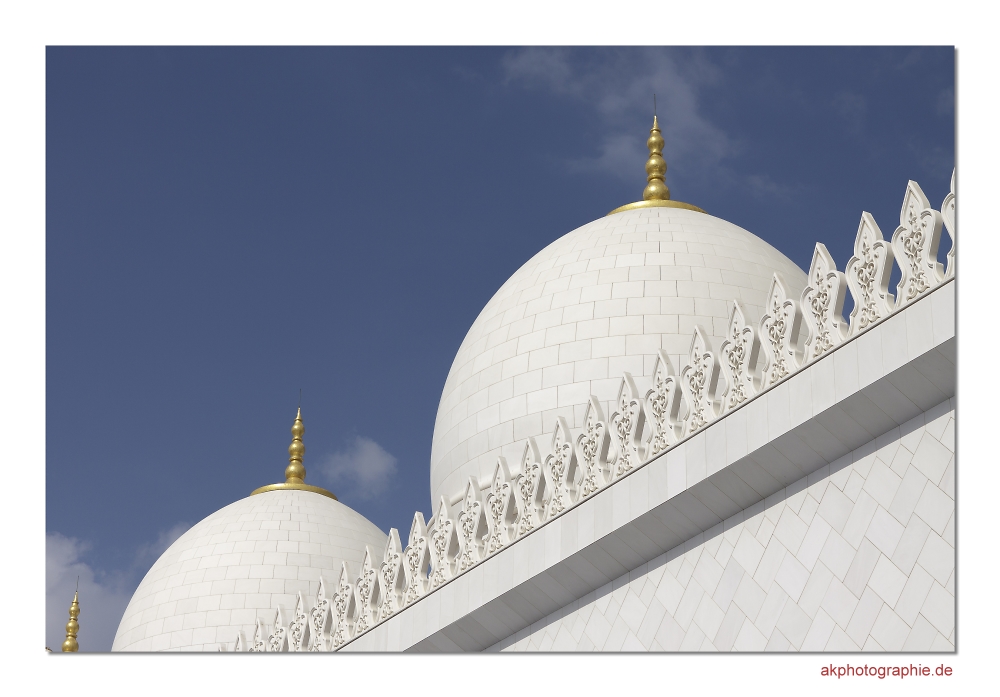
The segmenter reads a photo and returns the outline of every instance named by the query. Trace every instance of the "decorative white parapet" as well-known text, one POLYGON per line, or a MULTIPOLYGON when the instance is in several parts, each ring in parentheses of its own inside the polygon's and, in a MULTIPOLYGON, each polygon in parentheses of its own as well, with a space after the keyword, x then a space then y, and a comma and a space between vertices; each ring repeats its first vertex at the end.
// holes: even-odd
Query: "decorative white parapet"
POLYGON ((870 214, 862 214, 851 259, 842 274, 824 245, 816 244, 806 287, 799 298, 790 297, 783 279, 774 274, 764 314, 756 328, 747 323, 742 305, 734 300, 726 337, 716 354, 701 327, 694 328, 688 362, 677 376, 665 352, 660 351, 653 369, 651 390, 641 396, 630 373, 624 373, 613 415, 607 420, 596 397, 589 398, 582 432, 575 437, 564 418, 557 418, 548 455, 543 458, 534 439, 528 438, 516 473, 501 456, 487 489, 471 477, 460 502, 451 503, 443 496, 429 525, 416 511, 405 549, 393 528, 381 557, 368 547, 359 573, 344 563, 334 595, 328 598, 327 581, 321 577, 318 596, 310 609, 300 593, 290 618, 278 607, 270 630, 259 617, 251 641, 238 632, 234 651, 265 652, 337 650, 632 472, 696 435, 709 424, 756 398, 847 341, 858 336, 955 276, 956 210, 955 175, 953 171, 950 191, 937 212, 915 182, 908 182, 898 227, 888 243, 870 214), (952 240, 945 267, 936 260, 942 227, 952 240), (895 296, 888 288, 894 260, 902 270, 895 296), (842 315, 848 289, 855 304, 848 321, 842 315))

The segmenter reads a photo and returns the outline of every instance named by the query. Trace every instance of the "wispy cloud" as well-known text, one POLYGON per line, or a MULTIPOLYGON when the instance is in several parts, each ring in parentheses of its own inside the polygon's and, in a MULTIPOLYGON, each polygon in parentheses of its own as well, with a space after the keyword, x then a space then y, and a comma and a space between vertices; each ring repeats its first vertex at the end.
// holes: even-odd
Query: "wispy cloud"
POLYGON ((647 155, 644 145, 644 135, 652 108, 652 94, 656 94, 668 165, 683 169, 687 176, 707 175, 737 151, 737 146, 728 135, 705 116, 699 102, 699 89, 721 81, 721 72, 698 51, 679 52, 668 49, 612 49, 584 52, 561 48, 529 48, 510 51, 504 57, 502 63, 506 84, 519 84, 529 89, 541 89, 577 100, 592 107, 603 121, 607 135, 600 142, 598 155, 579 158, 571 163, 577 169, 606 171, 624 179, 636 179, 647 155))
POLYGON ((833 108, 845 123, 850 132, 857 133, 862 130, 867 114, 867 103, 864 96, 846 91, 836 95, 832 102, 833 108))
POLYGON ((161 532, 155 541, 140 545, 128 569, 108 571, 96 568, 84 559, 92 547, 90 543, 55 532, 46 534, 46 605, 45 636, 46 646, 58 652, 65 637, 65 626, 69 618, 68 611, 78 579, 81 609, 78 641, 82 652, 110 651, 120 621, 133 592, 141 579, 156 560, 174 541, 190 527, 187 523, 179 523, 169 529, 161 532))
POLYGON ((343 449, 329 456, 320 467, 321 472, 333 487, 347 487, 344 493, 366 501, 375 498, 387 491, 397 471, 397 458, 388 452, 372 439, 356 435, 343 449))

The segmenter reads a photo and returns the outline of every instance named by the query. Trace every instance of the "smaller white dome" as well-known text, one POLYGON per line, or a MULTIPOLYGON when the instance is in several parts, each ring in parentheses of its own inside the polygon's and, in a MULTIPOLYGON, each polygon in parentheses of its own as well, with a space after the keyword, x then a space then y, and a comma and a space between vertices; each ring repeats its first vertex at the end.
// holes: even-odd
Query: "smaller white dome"
POLYGON ((353 571, 360 569, 367 544, 379 555, 384 550, 388 537, 371 522, 340 502, 317 493, 295 490, 267 492, 244 498, 208 516, 175 541, 154 564, 136 589, 124 614, 111 649, 115 651, 215 651, 219 643, 234 643, 239 629, 250 639, 257 616, 269 622, 278 603, 289 612, 294 608, 297 594, 316 597, 321 573, 327 584, 336 585, 345 560, 353 571))

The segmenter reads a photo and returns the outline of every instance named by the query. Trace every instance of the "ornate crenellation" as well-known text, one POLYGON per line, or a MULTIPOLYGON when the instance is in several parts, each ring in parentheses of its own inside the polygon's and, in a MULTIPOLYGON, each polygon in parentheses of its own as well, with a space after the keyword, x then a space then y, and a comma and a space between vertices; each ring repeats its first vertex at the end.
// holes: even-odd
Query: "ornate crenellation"
POLYGON ((565 418, 557 417, 552 440, 552 453, 545 458, 543 469, 548 495, 543 518, 548 520, 562 513, 576 501, 576 487, 575 482, 578 466, 569 426, 565 418))
POLYGON ((747 324, 745 311, 739 301, 734 301, 725 338, 720 348, 720 368, 725 383, 720 392, 720 400, 723 413, 733 410, 759 392, 760 380, 760 343, 753 327, 747 324))
POLYGON ((652 387, 647 393, 645 399, 645 410, 650 426, 650 434, 645 446, 644 456, 648 459, 666 450, 680 440, 681 431, 680 412, 682 401, 682 392, 668 355, 660 348, 653 370, 652 387))
POLYGON ((416 601, 428 591, 429 587, 430 554, 427 527, 421 511, 415 512, 408 540, 408 544, 403 553, 405 578, 405 589, 403 599, 404 606, 416 601))
POLYGON ((355 586, 350 580, 356 577, 350 573, 346 562, 343 562, 341 574, 334 600, 334 624, 331 641, 332 648, 338 648, 354 636, 354 625, 356 614, 356 607, 355 586))
POLYGON ((450 512, 450 507, 444 497, 441 497, 436 515, 433 520, 430 535, 430 577, 429 590, 433 590, 450 580, 455 575, 455 561, 459 552, 459 543, 455 523, 450 512))
POLYGON ((406 588, 406 577, 403 564, 403 549, 397 529, 391 527, 387 544, 379 570, 379 594, 378 621, 384 620, 402 608, 404 604, 403 599, 406 588))
POLYGON ((517 512, 513 481, 504 457, 499 457, 490 488, 486 494, 485 505, 488 533, 485 544, 485 556, 495 553, 514 540, 516 534, 517 512))
POLYGON ((696 325, 693 333, 688 365, 682 370, 681 383, 688 409, 685 426, 685 435, 690 435, 715 420, 719 413, 716 396, 720 367, 716 356, 713 352, 703 329, 696 325))
POLYGON ((632 376, 626 371, 622 379, 616 403, 617 410, 611 415, 612 435, 616 450, 616 456, 612 464, 612 481, 616 480, 630 472, 642 462, 641 444, 640 440, 645 420, 645 412, 632 376))
POLYGON ((484 504, 478 483, 474 477, 470 477, 463 500, 462 509, 458 516, 458 530, 459 551, 456 563, 456 572, 461 573, 473 566, 485 557, 484 551, 485 539, 488 535, 488 524, 484 509, 484 504))
POLYGON ((875 323, 888 316, 893 311, 895 302, 894 296, 888 291, 889 279, 894 257, 892 247, 886 243, 878 226, 870 214, 863 211, 854 246, 854 255, 848 262, 845 273, 854 303, 850 318, 850 335, 855 335, 867 329, 875 323))
POLYGON ((956 232, 956 170, 953 170, 950 185, 950 192, 945 198, 941 205, 941 213, 945 229, 948 233, 952 243, 947 256, 947 266, 945 272, 945 278, 947 279, 955 277, 955 254, 956 232))
POLYGON ((305 601, 300 591, 297 596, 291 622, 288 627, 287 636, 287 641, 288 651, 295 652, 306 650, 309 644, 310 624, 305 601))
POLYGON ((902 272, 896 294, 896 308, 900 308, 911 302, 944 280, 944 269, 937 259, 937 255, 942 225, 942 214, 930 207, 929 201, 916 182, 909 180, 900 215, 900 225, 892 236, 891 245, 902 272))
POLYGON ((797 301, 789 297, 787 286, 780 274, 775 273, 769 290, 765 313, 761 319, 759 333, 764 361, 761 373, 761 390, 769 387, 786 378, 799 368, 801 352, 799 346, 801 323, 801 312, 797 301))
POLYGON ((579 499, 582 500, 603 488, 609 482, 609 472, 610 442, 609 429, 599 402, 595 397, 591 395, 586 412, 584 431, 577 439, 578 460, 581 472, 581 481, 579 487, 579 499))
POLYGON ((819 359, 931 289, 955 276, 955 175, 953 171, 950 192, 944 200, 941 213, 932 210, 915 182, 908 185, 901 215, 901 225, 888 245, 869 213, 863 213, 851 259, 841 274, 823 244, 816 244, 807 286, 799 299, 789 297, 783 281, 775 274, 758 332, 747 323, 743 307, 735 301, 718 359, 700 327, 693 332, 689 361, 677 378, 665 353, 660 350, 653 370, 652 387, 641 400, 631 375, 625 372, 610 424, 606 421, 598 399, 591 395, 581 432, 575 439, 565 419, 556 419, 551 452, 543 461, 533 438, 527 438, 519 469, 512 473, 503 457, 499 458, 490 484, 483 491, 475 479, 470 480, 457 512, 443 496, 429 527, 416 511, 405 550, 393 528, 378 567, 374 551, 367 549, 360 574, 352 573, 344 562, 335 595, 329 599, 323 577, 311 610, 300 593, 289 623, 277 607, 271 634, 259 617, 250 642, 238 630, 235 651, 335 651, 354 638, 552 519, 672 448, 711 422, 738 408, 809 363, 819 359), (944 270, 935 258, 942 223, 953 241, 944 270), (902 258, 898 301, 887 289, 893 261, 902 258), (848 322, 841 317, 847 286, 855 303, 848 322), (645 444, 639 443, 645 429, 649 431, 645 444), (924 289, 916 271, 924 273, 924 289))
POLYGON ((331 600, 327 598, 326 589, 326 583, 324 577, 320 575, 319 586, 316 602, 309 612, 309 651, 327 651, 329 647, 330 633, 332 626, 331 600))
POLYGON ((516 533, 519 538, 542 524, 542 516, 544 512, 545 484, 541 460, 535 440, 529 436, 526 440, 525 448, 521 460, 520 474, 515 479, 515 488, 518 512, 518 516, 516 524, 516 533))

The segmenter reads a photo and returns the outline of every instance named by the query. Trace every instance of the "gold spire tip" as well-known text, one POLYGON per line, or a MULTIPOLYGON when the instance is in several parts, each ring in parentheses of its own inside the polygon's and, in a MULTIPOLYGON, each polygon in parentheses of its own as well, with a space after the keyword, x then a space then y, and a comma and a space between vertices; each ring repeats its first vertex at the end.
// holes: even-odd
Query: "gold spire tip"
POLYGON ((647 184, 643 192, 643 200, 614 209, 608 215, 638 208, 657 207, 667 207, 687 209, 705 213, 702 209, 687 203, 671 200, 670 191, 665 182, 665 174, 667 170, 667 165, 662 155, 664 141, 658 123, 658 118, 654 112, 654 121, 646 144, 649 152, 649 156, 645 165, 645 170, 647 174, 647 184))
POLYGON ((306 450, 302 438, 305 432, 304 424, 301 415, 301 407, 298 407, 297 413, 291 429, 292 441, 288 448, 289 462, 285 470, 285 483, 267 485, 254 490, 251 495, 272 491, 287 490, 297 490, 308 491, 324 495, 336 500, 337 496, 325 489, 311 485, 305 483, 306 469, 302 463, 306 450))
POLYGON ((70 620, 66 625, 66 637, 62 645, 62 652, 77 652, 79 648, 77 637, 79 629, 79 624, 77 620, 80 613, 80 609, 78 599, 78 591, 76 591, 69 609, 70 620))

